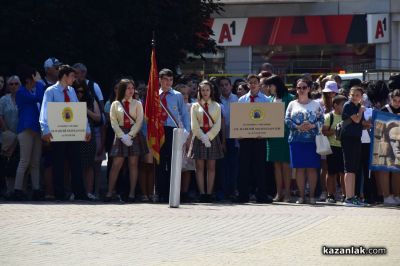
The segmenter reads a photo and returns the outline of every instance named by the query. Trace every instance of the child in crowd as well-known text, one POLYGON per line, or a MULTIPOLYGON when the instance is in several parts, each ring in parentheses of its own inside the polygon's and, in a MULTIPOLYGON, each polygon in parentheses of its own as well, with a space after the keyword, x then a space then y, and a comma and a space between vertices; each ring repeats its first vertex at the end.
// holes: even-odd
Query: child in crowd
POLYGON ((327 203, 336 203, 335 197, 336 191, 337 176, 339 176, 341 187, 343 194, 345 190, 344 179, 344 172, 343 153, 340 140, 337 140, 335 136, 335 129, 336 125, 342 121, 342 116, 343 106, 347 99, 345 96, 339 95, 333 98, 333 111, 325 115, 324 125, 322 131, 324 135, 328 137, 331 147, 333 153, 331 155, 327 155, 328 173, 326 180, 327 191, 328 193, 326 200, 327 203))

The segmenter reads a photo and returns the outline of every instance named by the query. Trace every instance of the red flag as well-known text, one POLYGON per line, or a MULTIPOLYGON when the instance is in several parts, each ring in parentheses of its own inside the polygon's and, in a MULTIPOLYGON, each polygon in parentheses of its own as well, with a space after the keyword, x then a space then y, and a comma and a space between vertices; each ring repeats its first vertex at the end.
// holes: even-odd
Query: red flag
POLYGON ((155 49, 153 46, 151 57, 151 65, 146 99, 145 110, 145 116, 147 123, 147 141, 154 158, 156 159, 158 164, 160 160, 160 150, 165 141, 164 126, 161 117, 162 112, 160 103, 159 90, 159 82, 157 66, 155 49))

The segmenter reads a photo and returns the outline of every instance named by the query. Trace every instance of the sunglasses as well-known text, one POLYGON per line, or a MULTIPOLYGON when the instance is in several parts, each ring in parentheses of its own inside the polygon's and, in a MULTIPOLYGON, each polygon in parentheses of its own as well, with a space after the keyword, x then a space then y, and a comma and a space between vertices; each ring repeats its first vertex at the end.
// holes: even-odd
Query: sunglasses
POLYGON ((8 85, 13 86, 18 85, 20 84, 16 82, 14 83, 8 83, 8 85))
POLYGON ((77 93, 82 94, 84 94, 84 91, 80 90, 78 90, 77 93))
POLYGON ((299 86, 295 88, 297 89, 304 90, 308 89, 308 87, 306 86, 300 86, 302 87, 299 86))

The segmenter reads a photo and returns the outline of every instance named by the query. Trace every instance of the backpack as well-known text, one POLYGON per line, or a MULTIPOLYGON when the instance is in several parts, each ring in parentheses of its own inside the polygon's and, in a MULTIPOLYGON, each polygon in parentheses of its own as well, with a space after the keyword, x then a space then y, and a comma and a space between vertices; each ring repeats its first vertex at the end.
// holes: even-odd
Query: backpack
POLYGON ((329 131, 331 129, 334 121, 334 117, 333 112, 330 112, 329 114, 330 120, 329 131))
POLYGON ((48 83, 45 77, 40 81, 43 81, 44 85, 44 90, 45 90, 52 85, 48 83))
POLYGON ((97 103, 99 107, 101 115, 101 120, 98 122, 94 122, 94 127, 98 127, 103 125, 104 123, 104 111, 100 103, 100 101, 96 93, 95 94, 94 85, 94 81, 90 80, 88 82, 88 87, 90 91, 91 94, 97 103))
POLYGON ((338 123, 335 127, 335 138, 340 141, 342 137, 342 135, 344 128, 351 124, 352 122, 351 118, 349 118, 345 120, 338 123))

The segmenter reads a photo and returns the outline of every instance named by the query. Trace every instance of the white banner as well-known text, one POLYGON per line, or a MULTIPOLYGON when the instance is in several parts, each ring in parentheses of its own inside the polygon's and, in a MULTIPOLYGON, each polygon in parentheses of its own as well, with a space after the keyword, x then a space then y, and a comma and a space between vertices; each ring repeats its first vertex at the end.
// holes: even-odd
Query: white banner
POLYGON ((84 141, 85 139, 87 123, 87 110, 86 103, 76 102, 49 102, 47 112, 48 110, 48 122, 51 133, 53 137, 52 141, 84 141))

